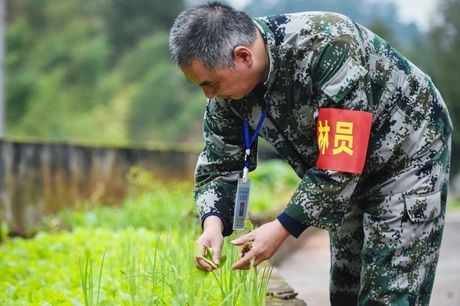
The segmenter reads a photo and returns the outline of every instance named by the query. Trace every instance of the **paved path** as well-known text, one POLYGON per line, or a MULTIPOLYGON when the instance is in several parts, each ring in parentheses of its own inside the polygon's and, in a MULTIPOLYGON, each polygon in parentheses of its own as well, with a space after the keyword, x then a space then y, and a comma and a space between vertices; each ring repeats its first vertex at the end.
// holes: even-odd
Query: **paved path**
MULTIPOLYGON (((311 228, 304 232, 297 242, 297 249, 291 253, 281 250, 280 254, 284 257, 282 264, 278 267, 278 271, 295 291, 299 293, 298 298, 306 301, 308 306, 321 306, 330 305, 328 297, 329 265, 329 240, 327 232, 311 228)), ((460 306, 460 211, 448 212, 446 220, 446 224, 438 267, 430 305, 437 306, 460 306)), ((288 244, 293 244, 295 241, 289 241, 288 244)))

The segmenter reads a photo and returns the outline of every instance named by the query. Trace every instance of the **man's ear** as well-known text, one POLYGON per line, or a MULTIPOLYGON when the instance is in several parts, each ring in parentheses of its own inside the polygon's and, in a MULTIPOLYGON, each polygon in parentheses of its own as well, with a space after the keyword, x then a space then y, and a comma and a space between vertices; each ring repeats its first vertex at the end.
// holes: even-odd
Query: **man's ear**
POLYGON ((233 49, 233 60, 236 64, 238 63, 246 65, 251 68, 254 62, 254 55, 252 51, 247 47, 243 46, 238 46, 233 49))

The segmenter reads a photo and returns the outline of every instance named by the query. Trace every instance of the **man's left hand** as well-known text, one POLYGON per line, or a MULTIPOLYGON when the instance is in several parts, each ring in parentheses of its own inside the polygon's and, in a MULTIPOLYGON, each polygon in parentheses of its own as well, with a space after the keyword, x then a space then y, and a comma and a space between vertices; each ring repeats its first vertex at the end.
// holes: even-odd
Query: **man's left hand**
POLYGON ((230 242, 233 244, 239 246, 252 242, 251 248, 245 253, 243 257, 232 266, 232 270, 239 269, 247 269, 251 266, 251 262, 254 258, 254 266, 256 266, 263 261, 270 258, 290 234, 276 218, 274 221, 267 223, 245 235, 242 236, 230 242))

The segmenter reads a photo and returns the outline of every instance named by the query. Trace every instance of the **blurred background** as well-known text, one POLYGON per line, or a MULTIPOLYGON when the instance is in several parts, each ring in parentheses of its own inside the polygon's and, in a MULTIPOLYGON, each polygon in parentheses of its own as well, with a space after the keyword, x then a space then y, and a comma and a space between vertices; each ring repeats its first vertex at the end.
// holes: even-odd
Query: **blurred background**
MULTIPOLYGON (((178 13, 186 7, 203 1, 170 0, 166 2, 157 0, 59 0, 1 0, 1 26, 0 131, 2 135, 0 194, 0 217, 13 220, 15 213, 8 213, 21 203, 32 203, 36 197, 44 197, 41 212, 59 210, 59 204, 48 205, 52 198, 61 195, 55 202, 71 202, 76 197, 107 196, 118 199, 123 198, 124 175, 132 165, 157 163, 156 168, 168 168, 159 176, 167 176, 174 172, 191 181, 196 155, 202 145, 202 119, 205 99, 200 89, 189 84, 170 60, 168 50, 168 31, 178 13), (176 155, 170 160, 167 152, 179 152, 187 155, 176 155), (114 186, 113 182, 116 177, 123 177, 114 186), (162 151, 160 157, 152 151, 162 151)), ((459 123, 460 70, 460 2, 450 0, 387 1, 365 0, 312 0, 308 1, 246 0, 234 0, 226 2, 255 16, 310 10, 336 11, 345 14, 382 36, 431 76, 446 100, 455 126, 459 123)), ((460 149, 460 136, 454 132, 452 167, 452 196, 458 191, 460 159, 456 159, 460 149)))
MULTIPOLYGON (((177 244, 177 259, 164 268, 167 272, 176 263, 190 264, 185 268, 195 271, 192 263, 193 251, 184 258, 184 250, 188 250, 199 232, 192 195, 194 166, 202 144, 202 122, 205 98, 200 89, 189 84, 169 59, 168 32, 175 18, 185 7, 205 1, 187 0, 0 0, 0 276, 0 304, 46 301, 54 305, 80 304, 87 291, 83 285, 83 296, 79 288, 78 267, 71 264, 88 245, 103 264, 105 252, 112 253, 116 272, 118 263, 130 257, 120 275, 105 272, 106 293, 101 299, 108 305, 124 304, 127 295, 135 305, 136 289, 130 276, 139 274, 130 264, 138 261, 137 253, 131 250, 130 236, 142 248, 147 237, 163 234, 165 251, 177 244), (169 240, 171 235, 184 238, 180 243, 169 240), (120 244, 127 244, 125 250, 118 254, 120 244), (34 239, 10 239, 11 236, 29 237, 34 239), (98 228, 108 229, 102 236, 98 228)), ((433 305, 458 305, 459 266, 452 268, 459 250, 460 199, 460 136, 456 131, 460 122, 460 0, 288 0, 231 0, 226 2, 255 16, 311 10, 340 12, 376 32, 432 77, 448 105, 454 126, 449 210, 456 210, 457 219, 448 221, 445 242, 448 247, 457 247, 441 253, 455 257, 441 257, 441 275, 434 290, 447 299, 433 305)), ((251 177, 254 183, 251 211, 256 222, 272 220, 283 208, 300 181, 286 164, 275 161, 262 161, 251 177)), ((299 275, 298 268, 306 263, 325 263, 322 271, 307 271, 303 275, 311 275, 312 284, 301 283, 304 279, 289 278, 288 268, 281 269, 286 277, 300 288, 311 288, 303 295, 313 299, 319 286, 320 305, 327 301, 328 233, 321 233, 319 243, 289 262, 295 276, 299 275), (304 253, 317 254, 317 258, 307 258, 304 253)), ((182 287, 171 293, 177 304, 186 304, 195 293, 184 297, 182 287)), ((262 140, 259 155, 262 160, 277 157, 262 140)), ((190 284, 179 278, 171 280, 171 284, 190 284)), ((150 291, 141 295, 147 300, 152 297, 150 291)), ((164 262, 172 256, 166 252, 164 262)))
MULTIPOLYGON (((176 15, 185 7, 203 1, 165 0, 95 0, 91 1, 71 0, 2 0, 5 6, 4 25, 5 55, 3 69, 5 84, 5 111, 4 134, 7 138, 49 141, 79 141, 87 143, 126 143, 134 145, 149 143, 200 143, 203 109, 205 101, 198 89, 188 85, 177 69, 169 60, 168 47, 168 31, 176 15)), ((333 0, 286 1, 266 0, 235 0, 227 2, 256 16, 307 10, 328 10, 343 13, 378 33, 424 70, 431 75, 447 102, 455 125, 459 121, 460 61, 458 54, 460 47, 460 2, 449 0, 391 1, 351 0, 347 1, 333 0)), ((460 136, 454 134, 454 157, 460 148, 460 136)), ((458 172, 460 160, 453 158, 453 171, 458 172)))

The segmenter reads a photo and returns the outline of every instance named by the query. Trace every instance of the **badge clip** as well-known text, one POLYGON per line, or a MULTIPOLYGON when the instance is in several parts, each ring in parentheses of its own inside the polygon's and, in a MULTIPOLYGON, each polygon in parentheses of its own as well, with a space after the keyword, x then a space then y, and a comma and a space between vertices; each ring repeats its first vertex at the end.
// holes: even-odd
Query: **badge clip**
POLYGON ((248 212, 249 201, 250 181, 247 176, 248 169, 245 167, 243 171, 243 178, 239 178, 238 181, 236 196, 235 201, 235 206, 233 222, 233 230, 244 230, 248 212), (246 169, 246 176, 244 175, 245 171, 246 169))

